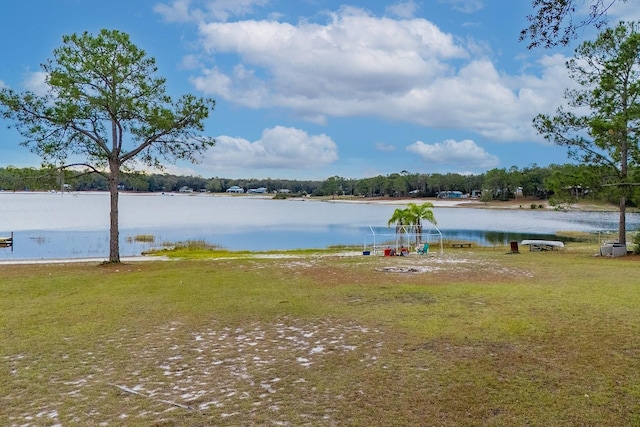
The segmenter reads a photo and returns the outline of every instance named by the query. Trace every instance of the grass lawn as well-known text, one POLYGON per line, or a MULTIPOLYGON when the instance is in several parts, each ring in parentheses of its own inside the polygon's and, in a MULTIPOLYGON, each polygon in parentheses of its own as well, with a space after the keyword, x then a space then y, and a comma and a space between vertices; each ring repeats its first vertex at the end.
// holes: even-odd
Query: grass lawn
POLYGON ((594 257, 597 248, 571 243, 564 251, 506 254, 507 249, 451 249, 442 255, 398 257, 345 256, 307 252, 268 257, 212 252, 212 257, 115 265, 68 264, 0 266, 0 426, 96 425, 117 426, 291 425, 328 426, 499 426, 640 425, 640 257, 612 259, 594 257))

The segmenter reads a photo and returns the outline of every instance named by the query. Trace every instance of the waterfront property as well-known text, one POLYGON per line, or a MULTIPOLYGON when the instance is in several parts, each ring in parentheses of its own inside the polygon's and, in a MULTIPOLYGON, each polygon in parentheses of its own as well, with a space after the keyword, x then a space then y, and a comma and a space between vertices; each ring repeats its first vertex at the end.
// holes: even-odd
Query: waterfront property
POLYGON ((227 193, 238 193, 240 194, 245 192, 246 191, 242 188, 234 185, 226 190, 227 193))

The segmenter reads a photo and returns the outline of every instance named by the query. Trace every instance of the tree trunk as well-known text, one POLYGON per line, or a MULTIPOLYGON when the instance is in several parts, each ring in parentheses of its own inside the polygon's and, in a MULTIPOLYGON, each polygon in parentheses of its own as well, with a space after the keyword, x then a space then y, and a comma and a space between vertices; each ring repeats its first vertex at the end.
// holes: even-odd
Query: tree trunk
POLYGON ((110 247, 109 260, 110 263, 120 263, 119 244, 119 216, 118 207, 119 199, 118 188, 119 168, 119 164, 115 161, 110 160, 109 163, 110 172, 109 179, 110 203, 110 240, 109 249, 110 247))
POLYGON ((626 199, 625 195, 620 197, 619 214, 619 235, 618 242, 621 244, 626 244, 626 199))

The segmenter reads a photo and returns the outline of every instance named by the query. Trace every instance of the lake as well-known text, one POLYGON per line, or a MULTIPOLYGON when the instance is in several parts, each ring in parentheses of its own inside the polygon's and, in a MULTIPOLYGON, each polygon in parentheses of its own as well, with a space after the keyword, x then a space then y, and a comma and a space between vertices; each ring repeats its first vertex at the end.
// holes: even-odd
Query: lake
MULTIPOLYGON (((323 248, 333 245, 361 245, 371 241, 371 226, 376 234, 393 233, 386 225, 394 210, 404 205, 384 203, 325 202, 306 199, 275 200, 259 196, 233 196, 202 194, 124 194, 120 194, 120 247, 122 256, 139 256, 142 251, 168 243, 201 240, 233 250, 275 250, 305 248, 323 248), (135 235, 153 234, 155 243, 135 242, 135 235)), ((74 193, 22 193, 0 192, 0 238, 14 232, 14 249, 0 248, 0 260, 109 257, 109 194, 100 192, 74 193)), ((497 210, 451 207, 435 207, 434 212, 444 239, 470 240, 482 245, 495 245, 525 238, 551 238, 560 231, 608 232, 617 230, 618 214, 614 212, 596 212, 533 210, 527 209, 497 210)), ((640 228, 640 214, 627 214, 627 230, 640 228)))

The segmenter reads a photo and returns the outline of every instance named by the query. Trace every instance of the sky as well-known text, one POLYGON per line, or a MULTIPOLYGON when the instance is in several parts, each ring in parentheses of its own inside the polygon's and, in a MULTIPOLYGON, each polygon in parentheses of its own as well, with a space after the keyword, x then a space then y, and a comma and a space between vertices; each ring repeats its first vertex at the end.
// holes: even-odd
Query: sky
MULTIPOLYGON (((526 42, 518 42, 519 32, 527 26, 526 16, 533 12, 530 1, 452 0, 295 0, 4 0, 0 12, 0 87, 42 93, 45 78, 39 65, 53 57, 53 50, 62 45, 62 35, 112 29, 129 33, 132 42, 156 59, 159 76, 167 78, 167 91, 175 98, 187 93, 215 99, 217 106, 205 123, 205 134, 216 138, 216 146, 199 156, 199 162, 167 164, 166 173, 207 177, 323 180, 329 177, 362 178, 403 172, 480 174, 495 168, 542 166, 569 162, 565 149, 547 142, 532 128, 532 119, 539 113, 552 114, 563 101, 563 92, 572 85, 564 65, 577 45, 562 48, 526 50, 526 42)), ((42 161, 19 143, 23 140, 15 129, 6 129, 11 123, 0 118, 0 166, 38 167, 42 161)), ((609 12, 610 21, 640 19, 640 1, 616 4, 609 12)), ((580 33, 581 40, 596 38, 594 28, 580 33)))

